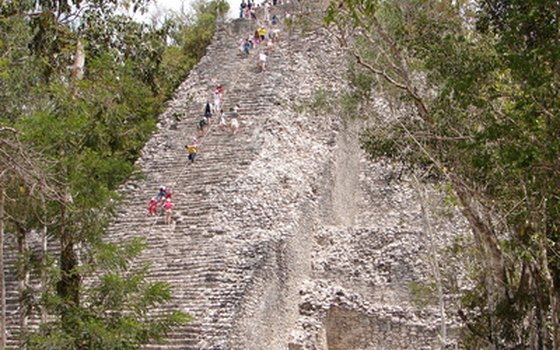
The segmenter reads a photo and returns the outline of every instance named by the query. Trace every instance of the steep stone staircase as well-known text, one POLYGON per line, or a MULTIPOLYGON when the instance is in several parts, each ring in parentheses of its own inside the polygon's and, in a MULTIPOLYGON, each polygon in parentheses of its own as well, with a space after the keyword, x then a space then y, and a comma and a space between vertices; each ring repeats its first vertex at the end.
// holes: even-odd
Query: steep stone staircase
MULTIPOLYGON (((238 32, 232 32, 233 26, 222 27, 218 32, 204 59, 179 90, 163 118, 162 129, 147 146, 141 162, 146 180, 127 184, 127 198, 117 219, 110 229, 111 240, 118 240, 145 236, 148 247, 137 263, 149 262, 151 278, 168 282, 173 285, 174 302, 167 307, 183 309, 194 317, 193 323, 174 331, 164 344, 147 346, 146 349, 229 349, 228 340, 240 304, 252 282, 252 277, 263 260, 262 251, 267 250, 267 239, 254 241, 248 245, 245 239, 237 241, 230 235, 234 228, 244 231, 269 229, 283 215, 278 212, 272 214, 264 212, 271 208, 253 208, 234 202, 225 206, 234 197, 239 197, 241 180, 247 177, 256 158, 262 155, 263 147, 262 136, 275 130, 269 123, 269 115, 281 113, 286 100, 284 84, 297 83, 297 77, 288 73, 290 62, 295 53, 312 45, 313 37, 287 40, 286 33, 280 33, 283 37, 267 61, 269 72, 256 73, 256 52, 245 58, 238 57, 240 39, 254 31, 254 22, 242 21, 235 26, 238 32), (234 137, 214 124, 203 138, 196 163, 188 164, 183 146, 195 136, 195 119, 202 113, 205 102, 217 84, 225 86, 224 106, 226 110, 236 104, 240 106, 241 131, 234 137), (147 201, 161 185, 173 187, 175 204, 173 225, 164 225, 161 220, 146 216, 147 201), (224 214, 228 216, 225 222, 215 218, 224 214)), ((256 186, 249 191, 258 191, 260 187, 256 186)))

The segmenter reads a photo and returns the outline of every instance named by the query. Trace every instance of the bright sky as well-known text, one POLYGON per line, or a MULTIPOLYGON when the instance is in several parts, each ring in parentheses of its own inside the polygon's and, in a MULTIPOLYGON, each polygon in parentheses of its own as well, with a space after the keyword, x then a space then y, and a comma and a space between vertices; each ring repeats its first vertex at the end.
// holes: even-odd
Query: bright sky
MULTIPOLYGON (((183 5, 184 9, 188 12, 191 8, 191 4, 195 1, 191 0, 153 0, 154 4, 151 5, 151 9, 150 13, 157 13, 158 9, 163 10, 180 10, 183 5)), ((228 0, 230 7, 230 14, 229 12, 230 17, 236 17, 238 13, 239 6, 242 0, 228 0)))

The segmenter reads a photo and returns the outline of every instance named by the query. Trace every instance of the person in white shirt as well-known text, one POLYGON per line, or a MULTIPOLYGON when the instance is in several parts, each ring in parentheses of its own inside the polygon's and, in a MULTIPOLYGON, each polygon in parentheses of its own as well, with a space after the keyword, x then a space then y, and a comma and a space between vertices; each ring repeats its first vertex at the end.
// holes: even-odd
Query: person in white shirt
POLYGON ((264 15, 266 23, 269 23, 270 21, 270 16, 269 11, 270 5, 269 1, 265 1, 264 6, 264 15))
POLYGON ((259 63, 258 65, 260 69, 260 71, 264 71, 266 70, 266 66, 267 56, 265 52, 263 51, 262 50, 259 54, 259 63))

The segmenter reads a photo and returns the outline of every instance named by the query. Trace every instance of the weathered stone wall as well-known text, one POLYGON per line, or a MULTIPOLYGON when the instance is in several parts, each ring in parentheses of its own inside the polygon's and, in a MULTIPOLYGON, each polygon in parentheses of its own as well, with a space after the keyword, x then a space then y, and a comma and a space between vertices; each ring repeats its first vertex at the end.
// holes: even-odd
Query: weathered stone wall
POLYGON ((327 315, 325 327, 327 345, 326 349, 333 350, 361 349, 365 350, 376 349, 431 349, 438 348, 437 331, 420 322, 416 325, 411 325, 403 320, 407 315, 403 312, 400 316, 393 311, 389 315, 379 312, 369 316, 353 310, 344 309, 337 307, 332 307, 327 315))
MULTIPOLYGON (((440 249, 450 243, 455 235, 464 231, 462 220, 452 208, 446 220, 431 218, 435 234, 426 230, 416 190, 410 179, 391 180, 393 166, 369 161, 359 147, 358 136, 364 121, 343 120, 340 116, 309 107, 319 89, 327 96, 337 96, 347 88, 344 82, 345 59, 333 38, 321 29, 301 33, 282 27, 280 40, 269 60, 267 73, 256 73, 256 54, 244 59, 238 56, 241 39, 254 31, 255 22, 237 20, 221 26, 204 58, 178 90, 160 119, 159 130, 147 144, 138 163, 146 177, 123 185, 126 200, 110 230, 111 241, 144 236, 149 247, 135 264, 152 263, 150 278, 170 282, 174 289, 172 304, 153 313, 179 308, 194 316, 193 323, 173 331, 164 344, 150 344, 147 349, 238 350, 280 350, 437 349, 441 320, 437 303, 420 306, 415 303, 410 284, 433 284, 432 264, 440 249), (225 108, 240 104, 241 130, 235 137, 215 125, 204 138, 197 161, 191 165, 187 163, 183 147, 195 134, 195 120, 217 84, 225 85, 225 108), (146 203, 162 184, 173 188, 176 207, 172 225, 163 225, 162 220, 146 217, 146 203)), ((448 327, 457 324, 453 318, 447 317, 448 327)))

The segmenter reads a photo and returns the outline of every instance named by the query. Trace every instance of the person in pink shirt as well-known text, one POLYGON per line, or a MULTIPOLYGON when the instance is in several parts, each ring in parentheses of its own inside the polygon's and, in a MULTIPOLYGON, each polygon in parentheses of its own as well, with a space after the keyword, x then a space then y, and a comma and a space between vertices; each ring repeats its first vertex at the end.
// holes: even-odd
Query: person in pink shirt
POLYGON ((167 198, 163 205, 165 224, 169 225, 170 223, 171 225, 173 210, 174 205, 171 201, 171 198, 167 198))

